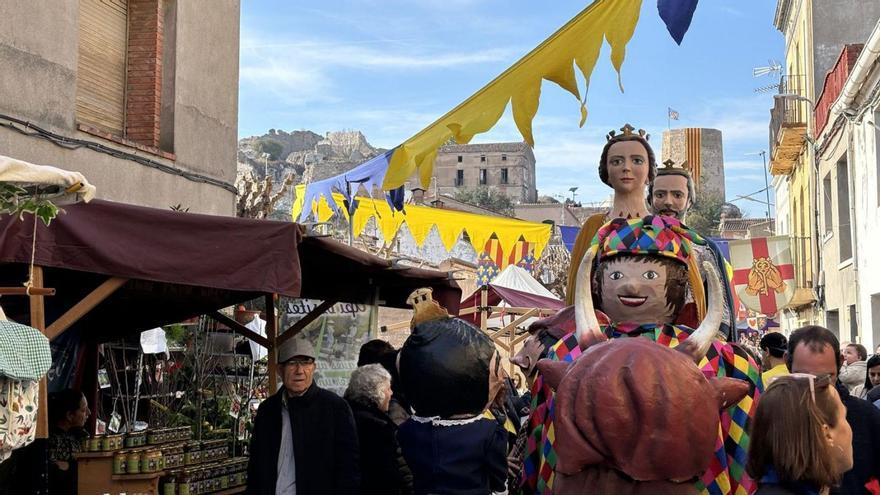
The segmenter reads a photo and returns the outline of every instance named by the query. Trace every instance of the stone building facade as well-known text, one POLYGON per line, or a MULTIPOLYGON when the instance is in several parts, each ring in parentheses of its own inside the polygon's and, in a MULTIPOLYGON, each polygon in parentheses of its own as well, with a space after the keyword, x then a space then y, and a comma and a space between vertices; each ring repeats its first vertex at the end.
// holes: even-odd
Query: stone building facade
MULTIPOLYGON (((831 302, 844 305, 836 314, 822 298, 833 287, 851 287, 852 275, 846 265, 846 245, 842 252, 836 244, 840 238, 826 232, 842 232, 833 222, 828 230, 824 220, 834 218, 847 209, 836 206, 839 199, 852 201, 856 193, 853 188, 843 189, 842 185, 857 176, 858 167, 844 175, 846 167, 836 168, 838 156, 818 156, 811 142, 820 139, 822 130, 832 120, 827 111, 833 102, 830 97, 822 109, 818 108, 821 94, 826 92, 827 75, 834 72, 844 76, 838 68, 845 45, 865 43, 880 18, 880 2, 856 0, 777 0, 773 25, 785 38, 785 73, 779 83, 779 94, 775 95, 770 121, 769 171, 774 177, 777 217, 786 222, 785 228, 793 240, 793 261, 796 268, 796 289, 794 297, 785 312, 790 316, 781 320, 783 332, 808 324, 822 324, 839 333, 842 341, 854 334, 867 344, 869 337, 857 325, 858 316, 850 293, 831 302), (835 266, 823 256, 844 261, 842 265, 835 266), (835 271, 836 280, 828 284, 829 268, 835 271), (830 190, 835 189, 830 198, 823 193, 830 190), (817 164, 820 168, 821 177, 817 177, 817 164), (828 210, 830 215, 819 216, 828 210)), ((851 57, 845 55, 843 65, 848 68, 851 57)))
POLYGON ((454 195, 456 190, 487 186, 502 192, 518 203, 533 203, 537 201, 535 158, 530 146, 524 142, 498 143, 444 146, 440 148, 434 166, 434 182, 438 194, 443 195, 454 195))
POLYGON ((197 3, 178 0, 56 0, 51 2, 14 0, 0 3, 0 61, 4 74, 0 89, 0 153, 29 162, 82 172, 97 188, 99 198, 159 208, 180 204, 192 212, 234 215, 238 106, 240 0, 215 0, 208 9, 197 3))
POLYGON ((709 194, 718 196, 723 202, 725 198, 725 183, 722 138, 721 130, 702 128, 682 128, 663 131, 661 162, 671 159, 679 166, 684 163, 695 179, 695 186, 698 198, 709 194))

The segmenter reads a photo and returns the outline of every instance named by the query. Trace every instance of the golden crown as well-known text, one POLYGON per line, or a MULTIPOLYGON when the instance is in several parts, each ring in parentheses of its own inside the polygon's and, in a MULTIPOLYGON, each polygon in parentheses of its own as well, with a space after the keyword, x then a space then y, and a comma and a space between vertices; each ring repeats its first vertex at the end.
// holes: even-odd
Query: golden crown
POLYGON ((657 171, 659 175, 675 174, 689 176, 690 173, 687 167, 688 162, 686 160, 681 163, 681 166, 676 166, 676 162, 670 159, 668 159, 663 162, 664 166, 657 171))
POLYGON ((608 133, 606 137, 607 141, 610 141, 636 135, 646 140, 650 140, 650 135, 646 133, 645 129, 639 129, 637 130, 627 122, 620 130, 621 134, 617 134, 617 131, 613 130, 608 133))

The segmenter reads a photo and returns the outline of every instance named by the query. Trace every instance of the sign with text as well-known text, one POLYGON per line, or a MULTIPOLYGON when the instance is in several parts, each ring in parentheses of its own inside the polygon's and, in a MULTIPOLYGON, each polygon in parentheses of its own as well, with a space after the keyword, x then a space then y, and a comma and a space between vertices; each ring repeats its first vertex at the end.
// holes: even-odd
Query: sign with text
MULTIPOLYGON (((371 305, 350 303, 338 303, 308 325, 299 335, 309 339, 318 355, 315 382, 322 388, 330 390, 342 396, 348 384, 350 375, 357 365, 358 354, 362 345, 376 335, 376 307, 371 305)), ((286 299, 282 300, 282 329, 288 328, 320 305, 321 300, 301 299, 286 299)))

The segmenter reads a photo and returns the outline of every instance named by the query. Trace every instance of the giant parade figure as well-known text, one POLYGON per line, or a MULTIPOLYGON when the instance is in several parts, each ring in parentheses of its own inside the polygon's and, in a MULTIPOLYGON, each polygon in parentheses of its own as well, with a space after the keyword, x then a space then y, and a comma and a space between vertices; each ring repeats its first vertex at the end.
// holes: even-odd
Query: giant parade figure
MULTIPOLYGON (((607 261, 600 262, 596 280, 609 285, 601 287, 603 304, 648 305, 667 323, 640 325, 648 332, 660 332, 678 343, 672 348, 639 338, 609 339, 596 317, 589 292, 594 249, 583 258, 576 285, 576 338, 583 353, 573 362, 541 360, 538 365, 549 384, 556 390, 554 426, 556 438, 556 475, 553 493, 557 495, 575 495, 584 493, 626 495, 697 495, 698 487, 694 481, 705 472, 713 461, 720 422, 718 411, 739 402, 750 390, 746 381, 723 377, 706 377, 697 366, 712 346, 721 321, 721 285, 714 271, 709 272, 710 303, 707 316, 696 330, 674 327, 668 323, 677 303, 669 299, 669 288, 682 282, 682 267, 675 262, 678 247, 635 259, 629 253, 614 254, 621 240, 613 237, 600 249, 607 261)), ((663 231, 666 227, 647 218, 638 228, 663 231)))
MULTIPOLYGON (((671 160, 666 160, 658 170, 655 179, 648 186, 647 201, 653 214, 673 217, 686 224, 686 214, 696 201, 694 181, 684 162, 680 168, 671 160)), ((706 245, 693 245, 703 268, 702 278, 705 284, 707 271, 714 271, 722 283, 725 302, 720 332, 728 341, 737 342, 734 301, 731 285, 732 269, 715 243, 711 239, 705 238, 706 245), (708 265, 701 263, 708 261, 708 265)))
MULTIPOLYGON (((611 133, 600 162, 600 178, 615 189, 614 208, 606 215, 593 216, 585 223, 573 252, 568 296, 573 303, 584 303, 577 298, 589 297, 598 309, 595 316, 603 321, 602 332, 613 339, 635 337, 648 338, 665 347, 673 347, 686 340, 707 314, 704 282, 721 278, 717 262, 700 263, 700 252, 709 251, 707 241, 672 216, 652 216, 646 211, 645 188, 655 176, 654 155, 643 131, 636 132, 627 124, 621 134, 611 133), (597 261, 593 279, 577 278, 578 269, 587 253, 591 253, 590 263, 597 261), (581 242, 588 234, 591 243, 581 242)), ((749 384, 745 398, 714 416, 719 422, 715 432, 714 453, 707 457, 705 470, 692 486, 703 493, 746 494, 754 492, 754 484, 744 473, 745 453, 748 447, 749 423, 762 388, 757 366, 744 350, 726 340, 724 333, 714 333, 706 354, 700 361, 699 368, 707 378, 740 378, 749 384)), ((524 493, 551 494, 556 469, 566 453, 557 449, 562 436, 574 433, 570 428, 556 431, 554 425, 575 411, 570 408, 556 409, 550 383, 539 375, 532 386, 533 399, 522 487, 524 493)), ((514 361, 533 373, 537 359, 546 354, 550 360, 571 362, 583 352, 577 333, 572 331, 571 310, 538 325, 538 330, 514 361), (564 333, 548 351, 543 347, 564 333)), ((727 284, 710 293, 710 301, 720 323, 725 317, 727 284)), ((631 378, 660 385, 646 366, 628 366, 629 373, 640 369, 644 374, 631 378)), ((691 420, 692 411, 672 406, 684 422, 691 420)), ((644 414, 646 405, 631 403, 633 408, 644 414)))

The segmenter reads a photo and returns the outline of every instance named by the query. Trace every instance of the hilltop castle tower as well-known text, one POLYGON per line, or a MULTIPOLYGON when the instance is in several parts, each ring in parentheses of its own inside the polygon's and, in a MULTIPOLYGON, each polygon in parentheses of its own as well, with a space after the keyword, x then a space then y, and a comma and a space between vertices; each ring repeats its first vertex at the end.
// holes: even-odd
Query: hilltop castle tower
POLYGON ((690 172, 695 181, 695 186, 698 198, 709 194, 719 195, 720 199, 725 200, 725 181, 723 157, 722 134, 720 130, 704 128, 682 128, 663 131, 661 162, 670 159, 679 164, 687 161, 686 167, 690 172))

